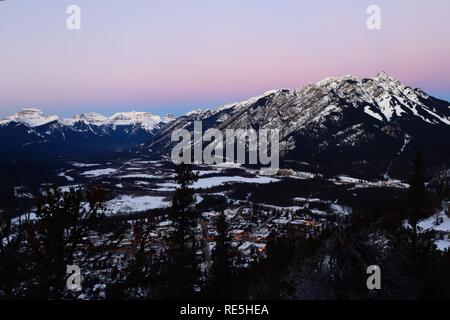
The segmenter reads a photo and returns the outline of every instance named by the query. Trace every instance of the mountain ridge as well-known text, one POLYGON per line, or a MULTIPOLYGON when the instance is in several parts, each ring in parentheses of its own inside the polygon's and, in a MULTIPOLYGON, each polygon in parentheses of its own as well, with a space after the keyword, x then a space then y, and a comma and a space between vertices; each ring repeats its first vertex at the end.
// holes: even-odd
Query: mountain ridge
POLYGON ((13 115, 0 120, 0 146, 4 154, 4 158, 15 160, 20 159, 31 159, 42 158, 48 160, 65 156, 69 157, 79 155, 97 155, 106 152, 123 149, 132 149, 149 140, 161 126, 173 120, 169 117, 160 117, 147 112, 123 112, 114 114, 110 117, 106 117, 94 112, 78 114, 71 118, 64 118, 54 115, 46 116, 41 110, 34 108, 25 108, 13 115))
POLYGON ((168 123, 173 119, 168 116, 163 117, 147 112, 136 112, 138 111, 122 112, 116 113, 109 117, 107 117, 95 112, 80 113, 70 118, 64 118, 54 115, 45 116, 43 112, 36 108, 25 108, 20 110, 15 114, 4 118, 0 120, 0 126, 13 122, 26 124, 30 127, 36 127, 47 124, 51 122, 57 121, 64 125, 73 126, 75 122, 82 121, 86 123, 99 126, 108 125, 116 126, 121 125, 125 125, 140 124, 150 131, 154 129, 158 125, 162 123, 168 123))
POLYGON ((369 173, 378 176, 404 170, 400 164, 412 159, 412 152, 422 147, 428 154, 431 164, 437 166, 450 166, 450 102, 432 97, 422 90, 405 85, 383 71, 372 77, 357 77, 349 75, 338 77, 330 77, 297 89, 282 89, 272 90, 243 101, 223 105, 213 109, 197 109, 178 117, 160 117, 147 112, 123 112, 107 117, 94 112, 80 114, 68 119, 51 116, 45 117, 38 109, 29 109, 0 121, 0 147, 8 146, 11 154, 15 152, 35 152, 59 154, 52 149, 60 149, 69 154, 72 148, 77 152, 82 149, 90 151, 124 148, 157 157, 168 155, 174 144, 171 140, 171 133, 178 128, 193 130, 193 121, 202 120, 204 131, 211 129, 280 129, 280 153, 283 161, 304 162, 331 170, 344 171, 351 169, 358 174, 369 173))
POLYGON ((280 129, 280 151, 282 159, 306 162, 334 169, 356 167, 358 163, 371 162, 373 168, 361 168, 358 173, 369 170, 376 175, 389 174, 388 166, 395 171, 396 165, 394 159, 403 160, 399 156, 411 157, 412 150, 422 147, 430 154, 433 165, 448 164, 450 139, 450 103, 432 97, 419 89, 413 89, 383 72, 372 78, 360 78, 352 76, 332 77, 294 90, 282 89, 270 91, 265 94, 239 103, 229 104, 214 110, 207 110, 187 114, 162 127, 150 143, 144 146, 143 152, 168 154, 175 143, 170 140, 172 131, 181 128, 193 131, 193 121, 202 119, 204 130, 213 129, 280 129))

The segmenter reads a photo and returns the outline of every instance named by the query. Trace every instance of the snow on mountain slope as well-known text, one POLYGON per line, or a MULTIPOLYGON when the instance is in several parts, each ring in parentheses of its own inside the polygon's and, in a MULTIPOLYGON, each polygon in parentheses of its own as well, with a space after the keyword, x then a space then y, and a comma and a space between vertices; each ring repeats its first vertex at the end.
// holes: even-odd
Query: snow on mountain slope
POLYGON ((35 127, 47 124, 48 123, 59 120, 59 117, 54 115, 50 116, 44 116, 43 112, 37 109, 31 108, 27 108, 21 110, 17 113, 2 120, 0 120, 0 125, 5 125, 11 122, 23 123, 30 127, 35 127))
POLYGON ((22 155, 32 158, 38 154, 42 156, 53 157, 65 154, 76 154, 80 152, 96 153, 104 151, 120 149, 130 149, 150 140, 156 131, 162 126, 173 120, 171 116, 161 117, 145 112, 129 112, 117 113, 109 118, 94 112, 78 114, 72 118, 60 118, 56 116, 46 116, 38 109, 25 109, 20 111, 15 115, 6 118, 0 121, 0 147, 9 150, 8 157, 14 159, 22 155))
POLYGON ((149 131, 151 131, 156 128, 161 123, 165 121, 159 116, 154 115, 150 113, 144 112, 138 112, 132 111, 134 112, 127 112, 117 113, 112 116, 108 119, 110 124, 114 126, 140 125, 143 128, 149 131))
POLYGON ((100 114, 93 112, 78 114, 71 118, 60 118, 55 115, 49 116, 45 116, 41 110, 28 108, 29 109, 23 109, 14 115, 5 118, 0 121, 0 125, 5 125, 12 122, 21 123, 33 128, 45 125, 50 123, 56 121, 63 125, 71 127, 75 125, 78 122, 82 122, 86 124, 98 126, 109 126, 114 129, 119 126, 129 126, 133 125, 138 126, 148 131, 151 131, 159 127, 159 125, 168 123, 174 119, 170 116, 162 117, 146 112, 135 112, 137 111, 116 113, 110 117, 106 117, 100 114))
POLYGON ((114 114, 110 117, 106 117, 100 114, 94 112, 78 114, 72 118, 67 119, 63 119, 63 123, 72 127, 75 123, 80 121, 85 123, 97 126, 110 126, 114 129, 118 126, 127 126, 136 125, 148 131, 151 131, 159 127, 160 124, 164 124, 170 122, 172 119, 169 117, 162 117, 146 112, 140 112, 133 111, 129 112, 122 112, 114 114))
POLYGON ((196 110, 186 114, 183 122, 195 120, 209 120, 213 118, 216 125, 224 123, 235 115, 238 125, 250 124, 255 123, 259 127, 280 127, 286 136, 304 125, 311 122, 321 123, 328 117, 333 116, 338 118, 342 112, 351 107, 362 110, 366 115, 386 124, 402 118, 409 120, 413 117, 429 124, 450 125, 450 104, 431 97, 419 89, 412 89, 383 72, 372 78, 360 78, 352 76, 347 76, 335 78, 331 77, 296 90, 281 89, 269 91, 260 96, 255 97, 239 103, 227 104, 216 109, 196 110))
POLYGON ((328 78, 313 84, 308 85, 295 91, 301 96, 307 99, 307 93, 318 91, 330 98, 333 96, 346 100, 352 107, 364 107, 365 113, 382 122, 388 122, 400 118, 414 116, 430 124, 441 124, 450 125, 450 112, 449 108, 445 108, 437 99, 431 97, 421 90, 408 87, 384 72, 382 72, 372 78, 360 78, 352 76, 334 77, 328 78))
POLYGON ((80 114, 70 119, 60 119, 56 116, 45 117, 38 109, 27 109, 0 121, 0 146, 37 146, 41 149, 49 143, 65 144, 68 149, 81 145, 96 149, 102 147, 131 149, 142 143, 141 152, 150 152, 152 156, 169 154, 175 143, 171 141, 171 135, 174 130, 183 128, 192 131, 194 120, 202 120, 204 131, 214 128, 219 130, 252 128, 257 129, 278 129, 280 133, 280 152, 282 159, 310 163, 320 166, 350 169, 370 165, 376 167, 376 172, 388 175, 411 158, 411 153, 420 148, 427 152, 432 163, 438 165, 450 165, 450 103, 430 96, 422 90, 411 88, 383 72, 371 78, 362 78, 351 76, 331 77, 295 90, 283 89, 273 90, 241 102, 228 104, 215 109, 196 110, 177 118, 171 116, 161 117, 145 112, 121 112, 108 117, 95 113, 80 114))
POLYGON ((376 163, 379 171, 385 173, 393 158, 398 158, 421 146, 430 151, 434 160, 445 162, 450 151, 445 141, 450 140, 450 103, 432 97, 419 89, 412 89, 383 72, 372 78, 361 78, 350 76, 328 78, 295 90, 282 89, 267 92, 260 96, 238 103, 228 104, 217 109, 199 110, 189 113, 162 127, 151 143, 143 147, 144 151, 168 153, 175 143, 171 141, 171 131, 182 128, 193 131, 193 120, 202 120, 204 131, 213 128, 220 130, 254 128, 278 129, 280 133, 280 153, 282 158, 314 163, 320 165, 354 168, 354 163, 376 163), (409 137, 407 147, 404 147, 405 137, 409 137))
POLYGON ((409 121, 413 118, 434 125, 450 125, 450 109, 443 107, 444 102, 431 97, 419 89, 413 89, 401 83, 383 72, 372 78, 360 78, 352 76, 346 76, 337 78, 331 77, 296 90, 281 89, 267 92, 260 96, 238 103, 227 104, 216 109, 198 110, 193 111, 178 119, 162 130, 160 138, 166 133, 170 134, 172 129, 188 127, 189 123, 195 120, 203 120, 207 125, 220 128, 245 128, 249 126, 255 128, 277 128, 281 130, 282 136, 286 137, 308 125, 316 124, 318 128, 329 120, 339 121, 345 112, 352 109, 361 110, 362 114, 388 125, 402 118, 409 121))
POLYGON ((63 119, 63 123, 67 125, 74 125, 75 122, 81 121, 86 123, 93 124, 99 126, 108 124, 108 118, 100 114, 94 112, 90 112, 88 113, 84 113, 75 115, 74 117, 70 118, 63 119))

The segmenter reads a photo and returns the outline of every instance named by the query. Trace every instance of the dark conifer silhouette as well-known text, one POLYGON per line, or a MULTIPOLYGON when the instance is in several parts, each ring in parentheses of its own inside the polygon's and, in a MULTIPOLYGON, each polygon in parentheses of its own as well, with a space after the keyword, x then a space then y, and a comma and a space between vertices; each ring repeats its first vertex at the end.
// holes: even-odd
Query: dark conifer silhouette
POLYGON ((29 216, 18 218, 14 224, 8 212, 3 212, 0 216, 0 299, 11 299, 23 297, 23 293, 18 290, 21 283, 25 281, 31 276, 31 272, 27 267, 29 260, 28 253, 25 246, 24 238, 29 221, 29 216))
POLYGON ((45 196, 38 203, 36 212, 37 220, 27 239, 31 247, 33 262, 32 267, 36 276, 32 290, 32 294, 39 298, 54 299, 61 299, 70 293, 66 290, 67 266, 74 265, 76 252, 82 252, 89 247, 89 241, 86 237, 89 230, 95 229, 103 215, 102 211, 105 195, 102 189, 96 188, 85 193, 80 190, 72 189, 65 193, 56 188, 49 188, 45 196))
POLYGON ((216 228, 218 235, 216 239, 216 245, 213 252, 213 263, 210 271, 209 284, 207 295, 208 298, 215 299, 229 299, 231 296, 233 288, 233 276, 232 253, 231 240, 228 233, 229 232, 225 214, 223 212, 217 217, 216 228))
POLYGON ((431 213, 428 207, 428 202, 427 191, 425 185, 425 159, 424 155, 420 149, 416 153, 413 172, 410 180, 409 199, 409 206, 408 221, 412 227, 415 236, 418 233, 417 225, 420 219, 424 218, 431 213))
POLYGON ((185 164, 180 164, 176 169, 177 175, 175 179, 179 186, 174 193, 172 201, 172 208, 170 217, 173 222, 174 230, 169 239, 167 251, 165 257, 166 261, 161 278, 163 282, 159 294, 166 298, 171 299, 190 298, 194 296, 198 285, 200 272, 199 268, 200 262, 196 252, 199 247, 196 235, 196 231, 199 215, 195 208, 195 202, 194 193, 190 186, 198 180, 198 174, 193 173, 189 165, 185 164))

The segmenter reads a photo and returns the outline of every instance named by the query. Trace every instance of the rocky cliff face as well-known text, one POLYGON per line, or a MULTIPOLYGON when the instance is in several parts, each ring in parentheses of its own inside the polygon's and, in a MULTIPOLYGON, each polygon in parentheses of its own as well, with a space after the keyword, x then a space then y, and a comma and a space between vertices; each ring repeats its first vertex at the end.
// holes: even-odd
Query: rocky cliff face
POLYGON ((450 147, 450 103, 428 96, 423 90, 410 88, 383 72, 372 78, 360 78, 349 76, 338 78, 329 78, 296 90, 276 90, 240 103, 230 104, 215 110, 198 111, 189 113, 165 126, 156 134, 152 142, 146 145, 144 149, 152 153, 169 153, 174 144, 170 138, 173 130, 182 128, 192 130, 194 120, 202 120, 204 130, 215 128, 220 130, 229 129, 264 128, 279 129, 281 140, 280 150, 282 159, 291 163, 305 162, 331 170, 358 173, 365 175, 401 175, 406 173, 406 168, 399 163, 409 162, 417 148, 422 148, 433 165, 449 165, 450 147))

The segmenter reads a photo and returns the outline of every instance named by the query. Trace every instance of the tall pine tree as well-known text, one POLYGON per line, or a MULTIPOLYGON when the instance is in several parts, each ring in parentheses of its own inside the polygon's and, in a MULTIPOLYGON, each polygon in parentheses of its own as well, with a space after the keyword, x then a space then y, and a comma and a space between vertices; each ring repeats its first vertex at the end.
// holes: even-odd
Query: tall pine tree
POLYGON ((216 245, 213 254, 213 263, 210 272, 208 294, 208 298, 217 299, 229 299, 232 293, 233 285, 232 253, 231 242, 229 235, 228 225, 225 214, 223 212, 217 217, 216 228, 218 235, 216 241, 216 245))
POLYGON ((195 200, 194 193, 190 186, 198 180, 198 174, 193 173, 189 165, 182 164, 176 167, 176 182, 180 185, 175 191, 173 196, 170 217, 173 223, 174 230, 170 236, 164 269, 161 277, 163 282, 160 294, 163 298, 172 299, 183 299, 195 297, 195 289, 198 284, 200 275, 200 260, 197 255, 197 250, 199 246, 196 235, 199 215, 195 208, 195 200))
POLYGON ((427 206, 428 204, 427 193, 425 185, 425 161, 424 156, 421 150, 417 150, 414 162, 414 166, 412 175, 410 180, 409 199, 409 211, 408 220, 413 229, 414 235, 417 235, 417 225, 419 221, 427 215, 427 206))
POLYGON ((80 190, 72 189, 68 192, 63 193, 58 188, 49 188, 44 198, 39 201, 36 212, 37 220, 35 224, 35 228, 31 231, 27 240, 30 244, 36 277, 32 295, 41 298, 58 300, 69 297, 66 288, 67 266, 75 264, 75 254, 90 245, 87 235, 89 231, 95 229, 103 216, 103 205, 105 197, 104 190, 97 188, 84 193, 80 190))

